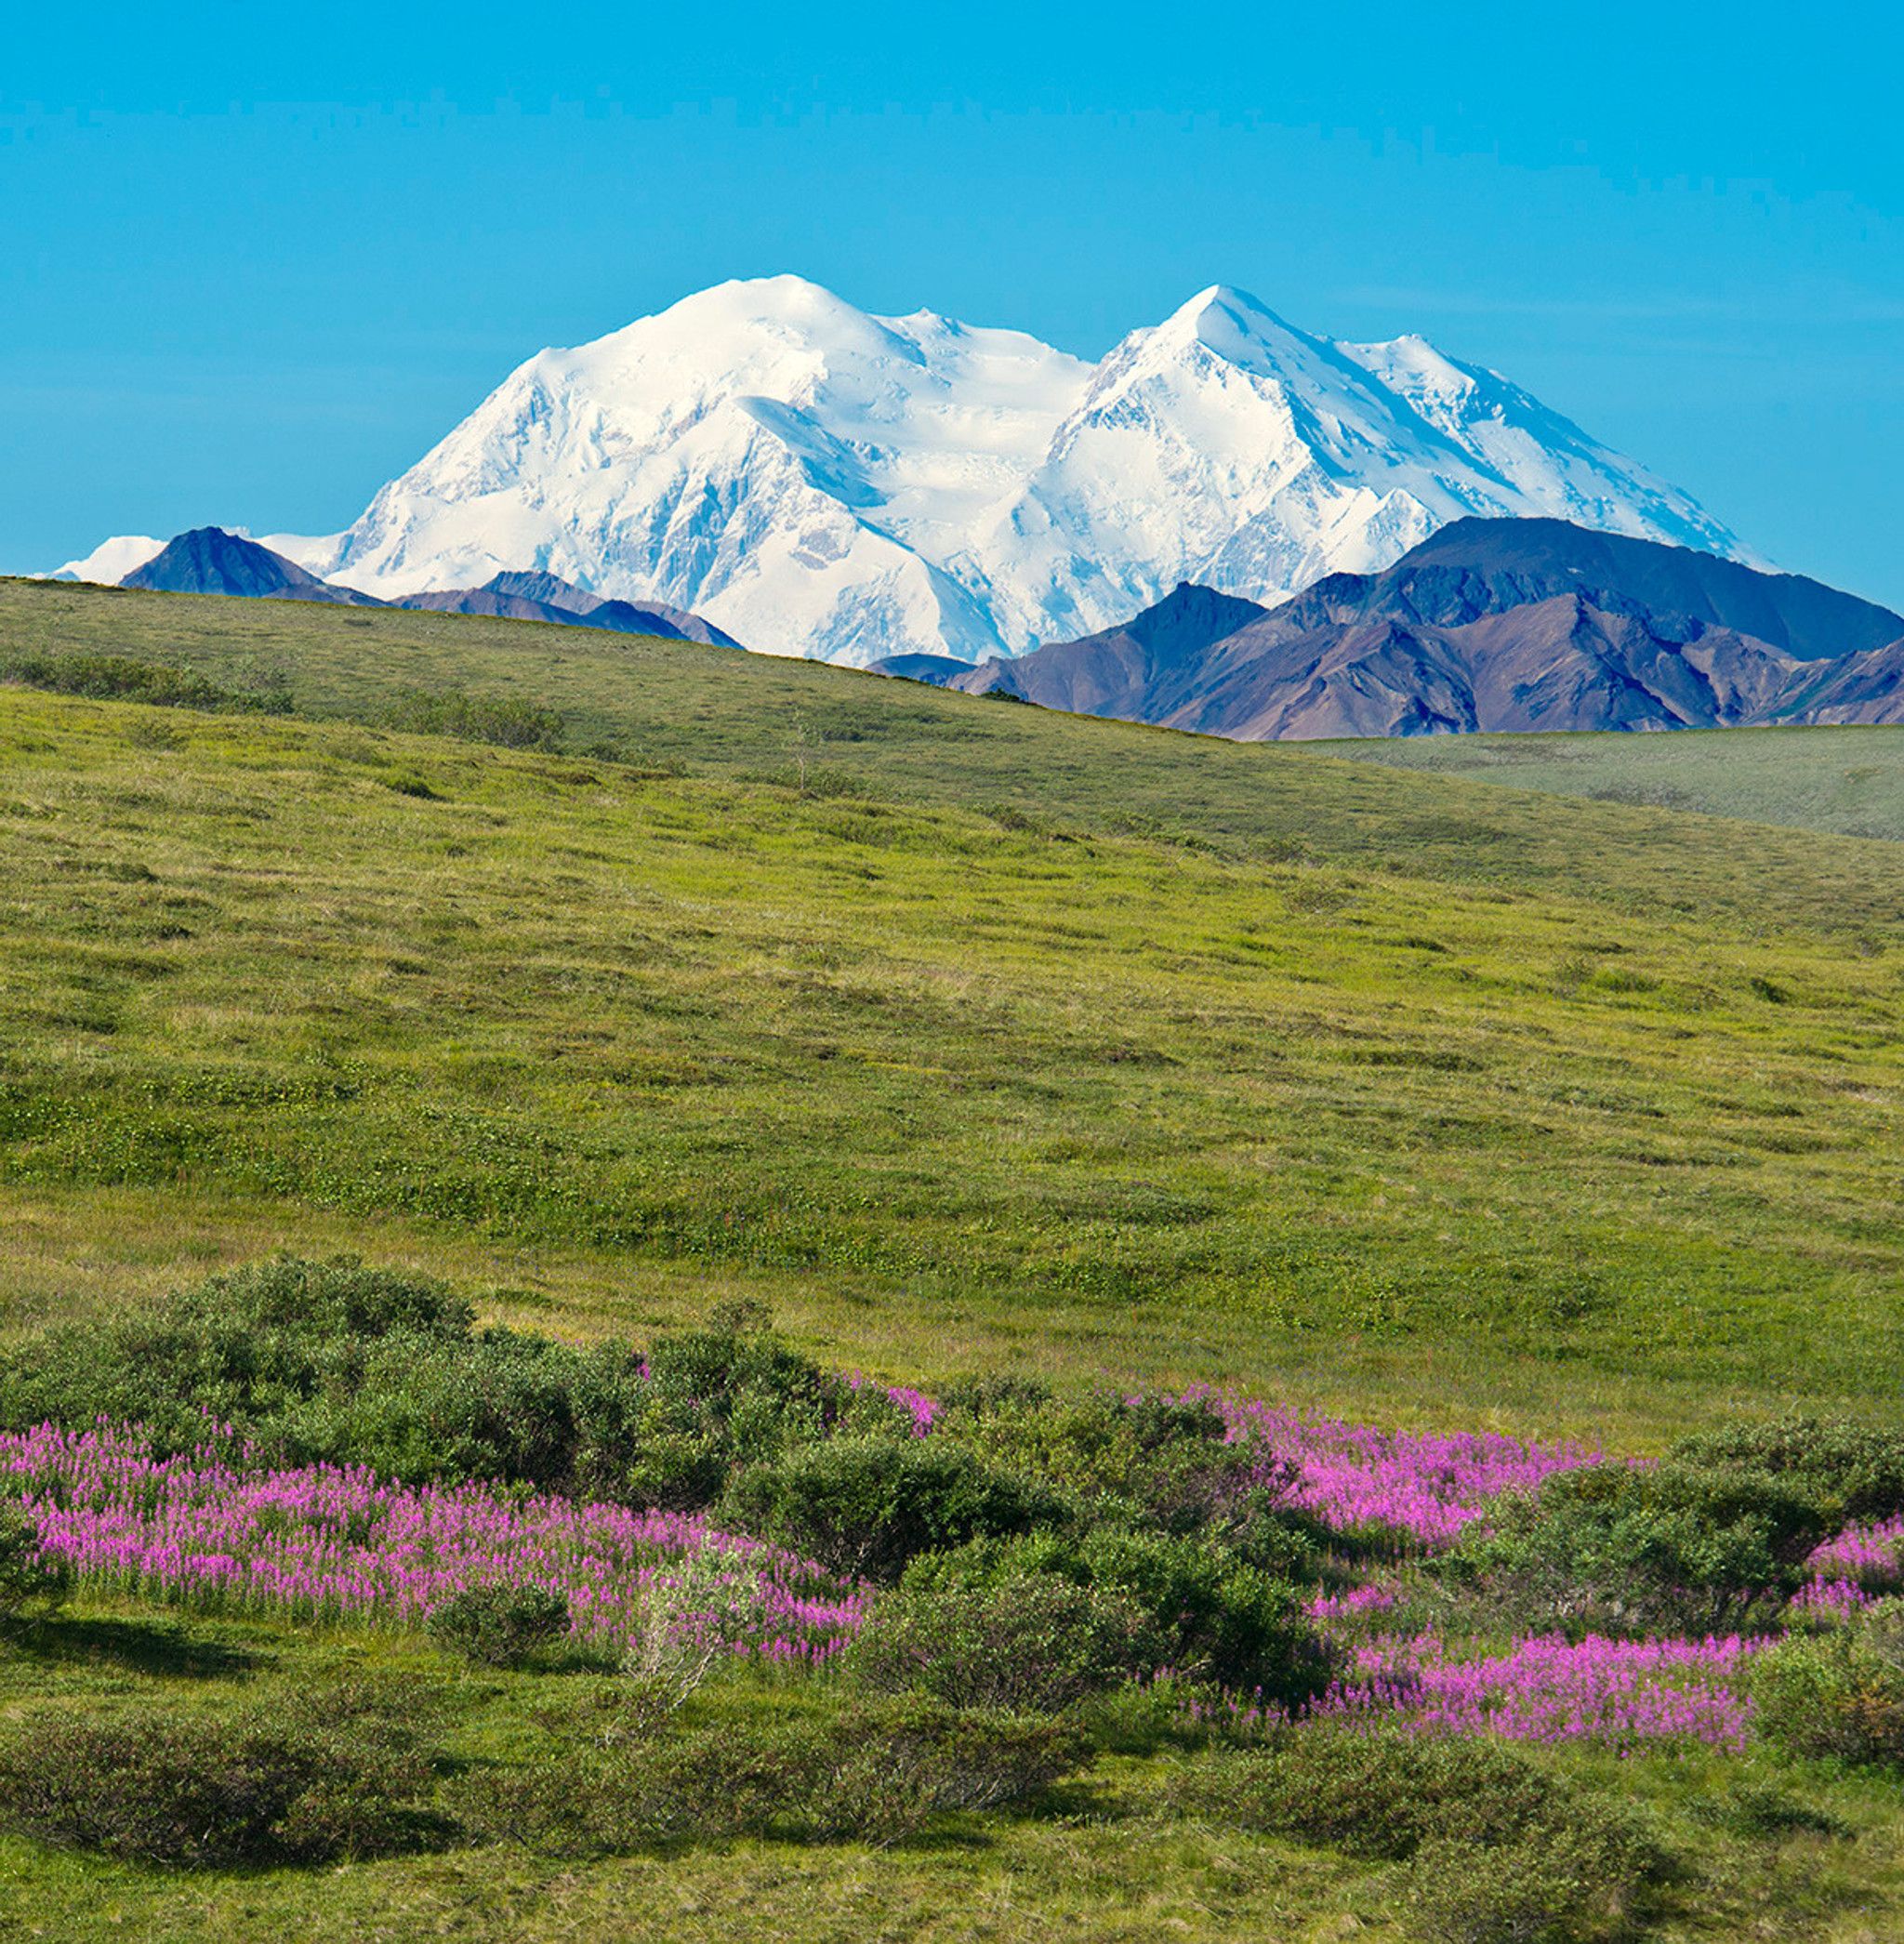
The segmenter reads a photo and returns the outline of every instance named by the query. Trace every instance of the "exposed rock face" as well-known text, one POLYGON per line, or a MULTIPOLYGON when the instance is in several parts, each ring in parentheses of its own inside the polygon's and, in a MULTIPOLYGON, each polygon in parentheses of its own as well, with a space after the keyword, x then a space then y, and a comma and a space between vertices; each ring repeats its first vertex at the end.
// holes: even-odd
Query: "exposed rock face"
POLYGON ((1777 722, 1904 721, 1904 617, 1813 581, 1766 574, 1686 549, 1597 534, 1554 521, 1462 521, 1441 531, 1379 575, 1331 575, 1271 612, 1185 587, 1122 628, 949 676, 949 685, 976 693, 999 689, 1051 706, 1248 740, 1540 730, 1645 730, 1777 722))

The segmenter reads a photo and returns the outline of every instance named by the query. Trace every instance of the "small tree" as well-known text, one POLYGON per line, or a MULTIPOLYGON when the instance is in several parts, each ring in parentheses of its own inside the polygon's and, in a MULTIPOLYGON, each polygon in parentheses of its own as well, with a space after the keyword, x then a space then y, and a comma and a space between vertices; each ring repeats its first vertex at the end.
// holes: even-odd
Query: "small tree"
POLYGON ((748 1636, 760 1621, 759 1576, 709 1543, 685 1555, 672 1570, 658 1572, 645 1584, 640 1616, 625 1651, 621 1670, 633 1685, 642 1711, 671 1714, 700 1686, 720 1656, 748 1636))

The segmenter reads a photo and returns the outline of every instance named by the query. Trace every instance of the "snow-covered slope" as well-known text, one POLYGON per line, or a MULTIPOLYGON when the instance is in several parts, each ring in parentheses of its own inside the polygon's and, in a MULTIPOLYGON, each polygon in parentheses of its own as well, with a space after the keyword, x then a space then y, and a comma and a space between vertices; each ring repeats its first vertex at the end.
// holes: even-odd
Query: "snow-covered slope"
POLYGON ((47 577, 112 586, 120 584, 126 575, 145 566, 160 553, 166 542, 148 536, 115 536, 102 542, 87 555, 63 563, 47 577))
POLYGON ((480 585, 502 570, 547 570, 604 596, 660 600, 702 615, 753 647, 854 662, 924 651, 973 661, 1106 628, 1186 578, 1263 602, 1332 570, 1376 571, 1461 514, 1551 515, 1735 555, 1739 544, 1695 504, 1492 374, 1453 363, 1414 337, 1377 346, 1342 346, 1295 330, 1242 293, 1216 286, 1091 366, 1018 332, 968 327, 935 314, 874 318, 800 278, 718 285, 593 343, 533 358, 338 536, 268 542, 318 575, 381 596, 480 585))

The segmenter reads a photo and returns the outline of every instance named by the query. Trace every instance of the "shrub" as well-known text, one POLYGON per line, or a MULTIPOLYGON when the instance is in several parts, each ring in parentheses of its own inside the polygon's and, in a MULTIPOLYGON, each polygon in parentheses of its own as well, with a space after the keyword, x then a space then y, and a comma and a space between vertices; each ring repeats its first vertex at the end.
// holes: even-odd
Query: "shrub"
POLYGON ((1337 1535, 1331 1535, 1315 1516, 1278 1502, 1276 1491, 1253 1488, 1241 1501, 1223 1532, 1223 1543, 1240 1558, 1282 1581, 1312 1585, 1321 1578, 1325 1555, 1329 1550, 1353 1551, 1354 1547, 1337 1535))
POLYGON ((813 1840, 855 1839, 889 1844, 945 1812, 1000 1807, 1034 1794, 1077 1766, 1084 1752, 1080 1736, 1064 1725, 956 1711, 915 1700, 861 1704, 825 1723, 725 1724, 664 1739, 599 1737, 524 1769, 475 1771, 459 1787, 463 1812, 475 1832, 564 1857, 626 1854, 687 1843, 774 1834, 813 1840))
POLYGON ((628 1854, 694 1840, 707 1842, 769 1833, 784 1807, 801 1794, 802 1772, 797 1758, 782 1746, 739 1733, 699 1733, 671 1740, 599 1738, 593 1745, 564 1747, 558 1755, 518 1767, 477 1769, 461 1779, 455 1797, 461 1818, 480 1837, 516 1842, 547 1854, 570 1858, 628 1854))
POLYGON ((647 1399, 640 1358, 628 1344, 605 1343, 585 1351, 508 1329, 474 1330, 471 1308, 430 1280, 369 1268, 346 1257, 320 1263, 286 1257, 216 1277, 144 1313, 101 1325, 54 1330, 0 1357, 0 1422, 18 1429, 41 1422, 85 1429, 100 1417, 142 1425, 162 1449, 189 1450, 205 1440, 208 1417, 235 1426, 259 1455, 274 1461, 362 1463, 407 1483, 469 1477, 522 1481, 589 1494, 620 1495, 637 1453, 647 1399))
POLYGON ((1304 1614, 1298 1591, 1223 1547, 1109 1527, 1076 1538, 1043 1531, 1021 1540, 976 1544, 954 1553, 926 1556, 907 1570, 905 1584, 920 1593, 969 1586, 998 1588, 1000 1601, 1020 1596, 1025 1581, 1052 1575, 1117 1597, 1140 1610, 1149 1620, 1147 1673, 1167 1667, 1181 1674, 1257 1693, 1265 1699, 1293 1705, 1323 1688, 1333 1672, 1331 1655, 1304 1614))
POLYGON ((1086 1740, 1073 1726, 1047 1720, 1027 1720, 995 1711, 961 1711, 914 1696, 894 1703, 863 1705, 849 1711, 820 1738, 814 1785, 803 1814, 807 1831, 818 1836, 851 1837, 879 1845, 912 1833, 944 1812, 997 1810, 1032 1798, 1078 1767, 1085 1757, 1086 1740))
POLYGON ((54 655, 29 653, 0 659, 0 681, 81 696, 213 711, 288 710, 289 697, 283 681, 246 691, 226 689, 183 666, 146 661, 131 656, 95 653, 54 655))
POLYGON ((346 1257, 321 1263, 285 1257, 215 1277, 147 1311, 106 1322, 50 1331, 0 1358, 0 1419, 16 1429, 44 1421, 83 1429, 101 1416, 147 1426, 160 1444, 187 1450, 205 1436, 208 1417, 266 1433, 328 1383, 358 1378, 365 1342, 399 1331, 413 1341, 468 1338, 471 1312, 433 1283, 367 1268, 346 1257))
POLYGON ((1795 1754, 1865 1764, 1904 1765, 1904 1603, 1884 1602, 1844 1626, 1822 1633, 1790 1636, 1753 1657, 1749 1669, 1759 1732, 1795 1754))
POLYGON ((564 746, 564 721, 558 711, 513 697, 471 694, 461 691, 432 693, 412 689, 383 711, 382 726, 403 732, 447 736, 510 747, 560 751, 564 746))
POLYGON ((1050 1575, 1031 1574, 990 1583, 953 1584, 897 1592, 882 1600, 849 1654, 858 1680, 876 1692, 916 1691, 952 1706, 1049 1713, 1158 1665, 1163 1638, 1139 1604, 1121 1593, 1050 1575))
POLYGON ((1287 1704, 1304 1699, 1325 1686, 1333 1668, 1328 1651, 1303 1613, 1296 1589, 1233 1554, 1210 1546, 1102 1530, 1088 1534, 1078 1551, 1095 1583, 1117 1587, 1142 1602, 1170 1636, 1166 1658, 1175 1670, 1287 1704))
POLYGON ((666 1570, 656 1570, 644 1586, 639 1621, 628 1641, 620 1669, 635 1692, 638 1713, 673 1713, 700 1686, 718 1659, 734 1643, 752 1634, 760 1620, 759 1584, 753 1574, 711 1547, 704 1547, 666 1570))
POLYGON ((430 1632, 440 1643, 483 1666, 518 1667, 566 1633, 571 1620, 568 1603, 559 1594, 539 1587, 494 1585, 467 1589, 439 1607, 430 1620, 430 1632))
POLYGON ((1177 1533, 1194 1530, 1244 1499, 1259 1457, 1246 1446, 1229 1444, 1225 1421, 1209 1402, 1104 1394, 1081 1400, 1051 1398, 1036 1385, 968 1382, 948 1395, 945 1432, 1001 1466, 1039 1478, 1094 1511, 1177 1533))
POLYGON ((70 1585, 71 1573, 64 1562, 42 1552, 37 1525, 16 1507, 0 1507, 0 1615, 12 1615, 26 1607, 51 1608, 58 1606, 70 1585))
POLYGON ((433 1773, 409 1736, 387 1723, 371 1729, 346 1705, 322 1728, 306 1717, 273 1726, 254 1718, 192 1721, 152 1710, 108 1723, 69 1719, 38 1723, 0 1750, 0 1828, 53 1846, 85 1849, 147 1862, 202 1868, 268 1862, 310 1863, 392 1853, 441 1842, 447 1827, 422 1803, 433 1773))
POLYGON ((729 1489, 725 1514, 732 1522, 813 1558, 833 1571, 891 1583, 919 1554, 959 1547, 976 1538, 1022 1533, 1063 1510, 1047 1493, 985 1463, 972 1452, 936 1439, 847 1436, 797 1449, 782 1459, 744 1472, 729 1489))
POLYGON ((1669 1875, 1672 1862, 1641 1820, 1616 1804, 1571 1786, 1522 1756, 1486 1739, 1414 1736, 1396 1730, 1310 1726, 1286 1732, 1263 1752, 1222 1756, 1189 1767, 1170 1792, 1179 1807, 1231 1825, 1295 1837, 1371 1858, 1409 1864, 1402 1882, 1403 1903, 1415 1934, 1441 1944, 1580 1944, 1618 1936, 1649 1889, 1669 1875))
POLYGON ((1477 1580, 1501 1610, 1525 1624, 1620 1633, 1721 1631, 1769 1620, 1804 1580, 1805 1555, 1838 1524, 1802 1475, 1753 1465, 1705 1462, 1694 1454, 1672 1454, 1657 1467, 1586 1466, 1555 1473, 1532 1498, 1503 1502, 1487 1531, 1477 1531, 1445 1564, 1449 1577, 1477 1580))
POLYGON ((1486 1842, 1509 1841, 1551 1817, 1554 1805, 1554 1784, 1529 1763, 1489 1741, 1313 1726, 1288 1733, 1268 1749, 1220 1757, 1188 1769, 1172 1792, 1179 1805, 1225 1824, 1302 1839, 1379 1859, 1406 1859, 1425 1842, 1441 1838, 1486 1842))
POLYGON ((1885 1517, 1904 1509, 1904 1437, 1840 1421, 1792 1416, 1764 1424, 1730 1426, 1681 1440, 1657 1467, 1587 1466, 1557 1473, 1532 1500, 1502 1507, 1488 1534, 1476 1534, 1448 1564, 1451 1571, 1474 1577, 1515 1617, 1527 1622, 1612 1631, 1712 1631, 1766 1622, 1803 1581, 1808 1552, 1851 1520, 1885 1517))
POLYGON ((1404 1881, 1402 1903, 1410 1928, 1429 1944, 1593 1944, 1631 1935, 1633 1912, 1658 1874, 1616 1836, 1598 1829, 1561 1826, 1500 1846, 1458 1840, 1425 1843, 1416 1853, 1404 1881))
POLYGON ((1788 1481, 1821 1509, 1832 1532, 1854 1521, 1882 1519, 1904 1511, 1904 1435, 1875 1430, 1843 1420, 1789 1415, 1765 1423, 1731 1425, 1688 1437, 1674 1448, 1677 1461, 1693 1466, 1754 1471, 1788 1481))

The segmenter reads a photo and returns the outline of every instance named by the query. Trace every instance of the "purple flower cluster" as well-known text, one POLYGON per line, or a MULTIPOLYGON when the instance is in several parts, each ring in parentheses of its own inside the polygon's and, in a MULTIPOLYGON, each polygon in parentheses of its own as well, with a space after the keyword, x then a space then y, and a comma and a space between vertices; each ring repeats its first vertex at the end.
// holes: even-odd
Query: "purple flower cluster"
POLYGON ((1431 1551, 1449 1544, 1503 1492, 1531 1490, 1554 1472, 1598 1461, 1598 1454, 1569 1446, 1545 1447, 1493 1433, 1408 1434, 1326 1419, 1308 1420, 1290 1409, 1200 1388, 1184 1395, 1210 1404, 1224 1417, 1232 1442, 1251 1441, 1262 1452, 1262 1483, 1281 1487, 1286 1502, 1311 1514, 1337 1531, 1386 1535, 1431 1551))
POLYGON ((1397 1604, 1398 1595, 1395 1589, 1373 1581, 1353 1585, 1340 1594, 1318 1593, 1306 1601, 1304 1610, 1310 1618, 1319 1622, 1358 1619, 1370 1614, 1389 1611, 1397 1604))
POLYGON ((789 1553, 747 1538, 714 1531, 698 1516, 512 1493, 480 1485, 410 1488, 381 1481, 368 1469, 310 1466, 280 1471, 247 1468, 235 1440, 215 1437, 189 1456, 155 1460, 139 1433, 103 1426, 80 1435, 50 1428, 0 1435, 0 1471, 16 1478, 45 1550, 90 1580, 132 1592, 318 1620, 420 1621, 461 1591, 493 1583, 543 1587, 569 1602, 574 1637, 619 1652, 639 1626, 646 1591, 689 1552, 717 1556, 728 1580, 721 1605, 726 1625, 738 1604, 746 1616, 733 1641, 735 1651, 779 1662, 818 1663, 838 1651, 861 1625, 869 1595, 789 1553))
POLYGON ((1585 1742, 1627 1754, 1649 1746, 1693 1742, 1736 1751, 1745 1744, 1753 1708, 1730 1680, 1753 1645, 1739 1637, 1621 1641, 1593 1635, 1577 1643, 1548 1635, 1525 1636, 1500 1652, 1457 1660, 1437 1635, 1426 1634, 1408 1640, 1374 1640, 1353 1652, 1350 1673, 1293 1715, 1279 1708, 1236 1695, 1191 1702, 1192 1717, 1246 1732, 1291 1721, 1394 1722, 1414 1732, 1495 1736, 1513 1740, 1550 1744, 1585 1742))
POLYGON ((1851 1527, 1818 1546, 1805 1562, 1812 1576, 1792 1605, 1813 1612, 1844 1614, 1869 1604, 1872 1599, 1904 1590, 1904 1514, 1873 1524, 1851 1527))
POLYGON ((1335 1686, 1308 1711, 1320 1717, 1393 1713, 1423 1729, 1469 1734, 1491 1733, 1509 1739, 1545 1743, 1588 1741, 1624 1752, 1652 1742, 1691 1741, 1735 1750, 1743 1746, 1752 1713, 1750 1701, 1728 1684, 1752 1646, 1741 1638, 1616 1640, 1594 1635, 1574 1643, 1558 1636, 1524 1636, 1503 1651, 1471 1660, 1452 1660, 1439 1638, 1425 1634, 1408 1642, 1375 1642, 1355 1651, 1354 1676, 1335 1686))
MULTIPOLYGON (((923 1437, 929 1433, 940 1409, 937 1401, 919 1390, 903 1385, 879 1386, 885 1397, 910 1419, 913 1436, 923 1437)), ((847 1374, 846 1381, 850 1388, 856 1392, 868 1386, 872 1382, 857 1369, 847 1374)))

